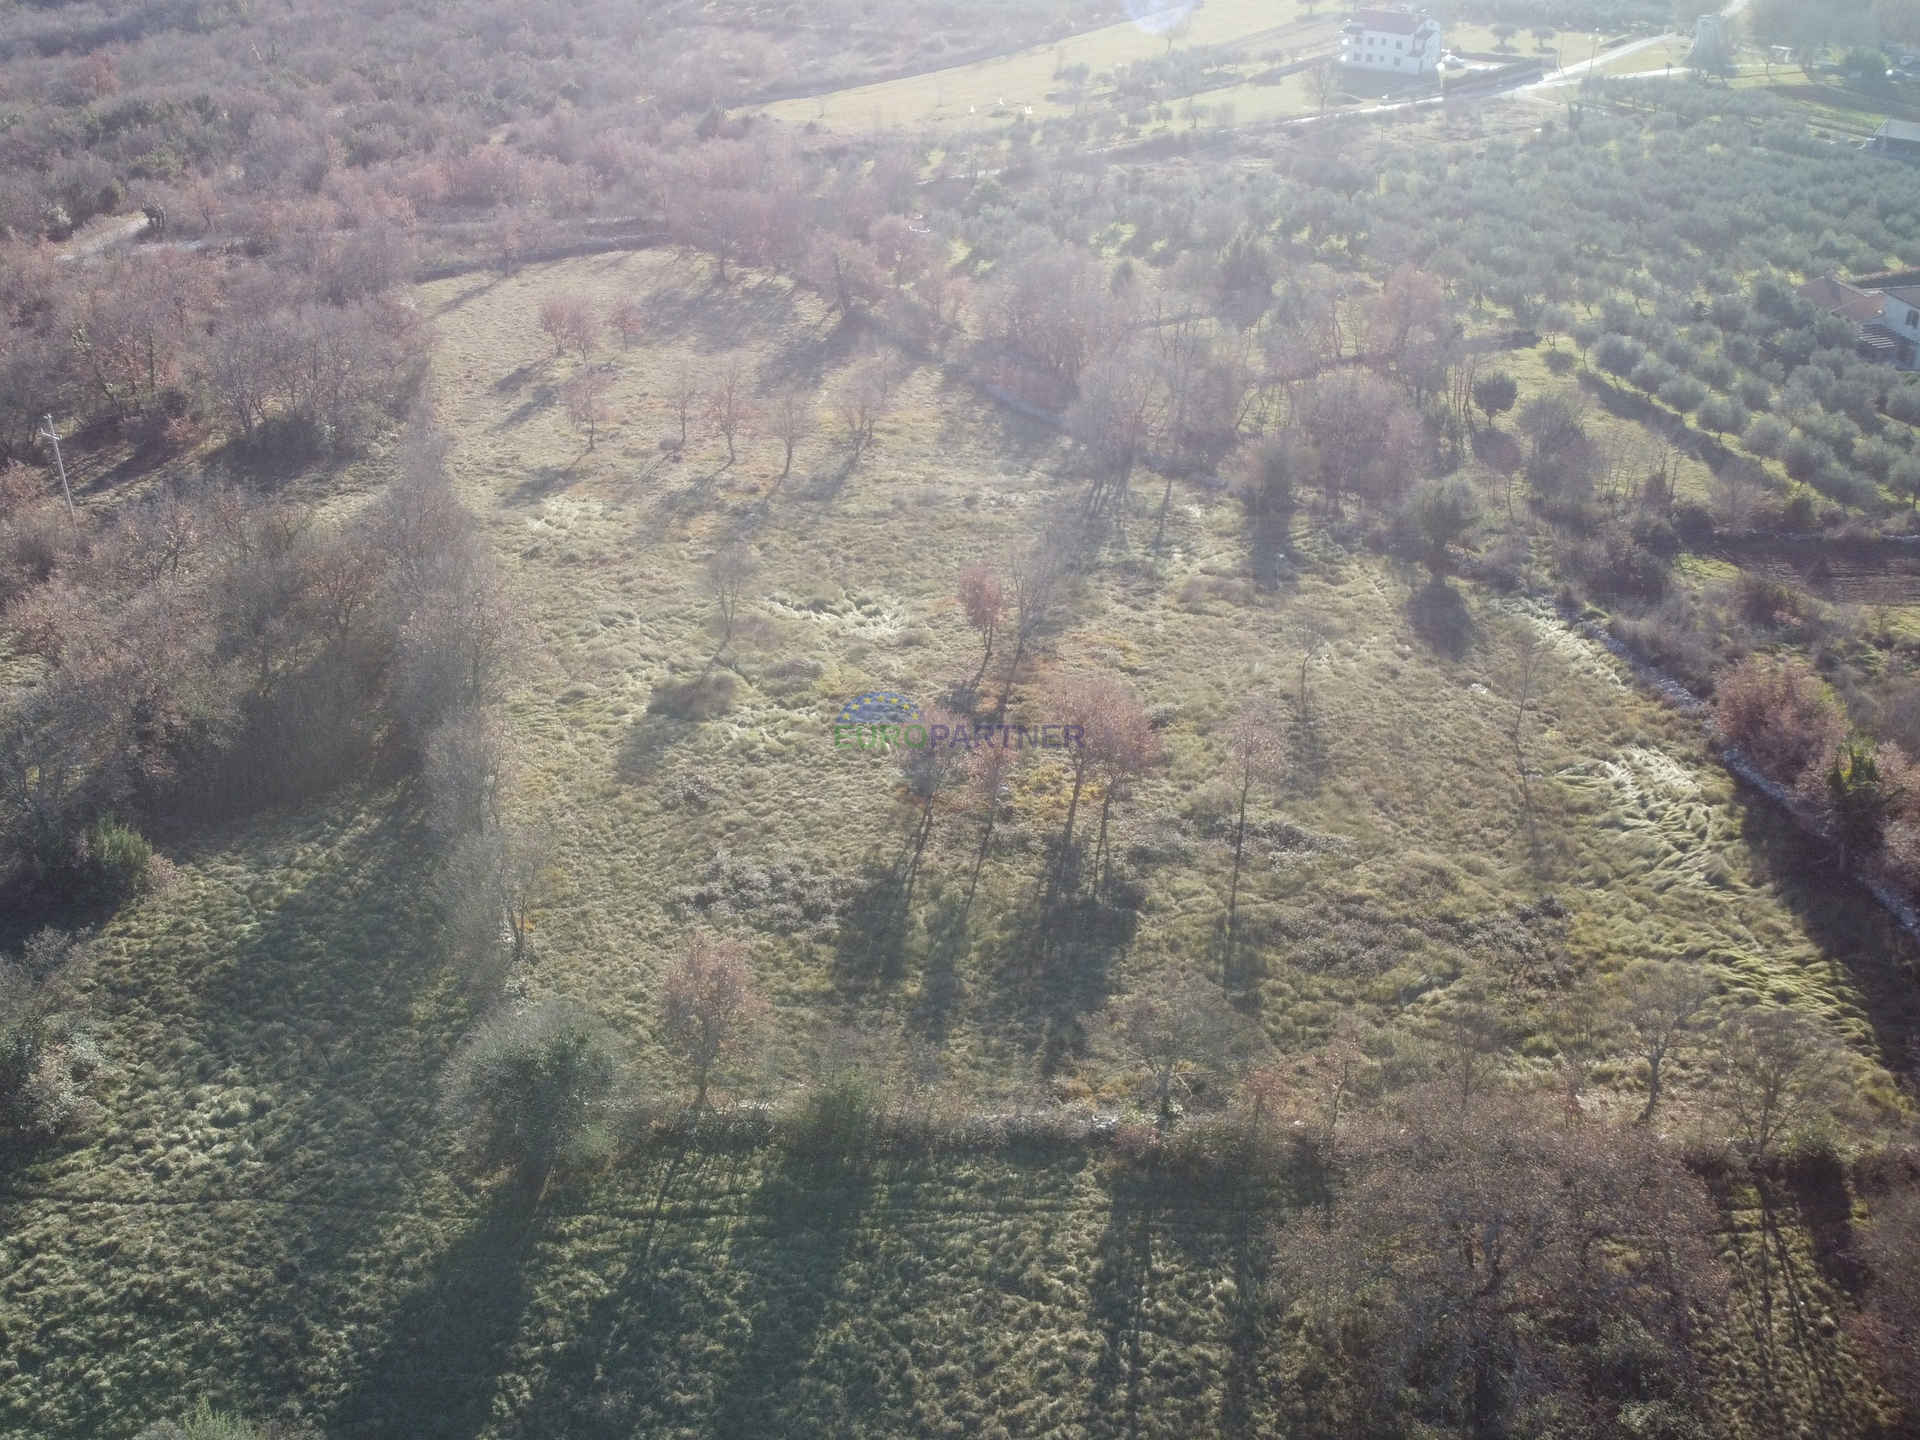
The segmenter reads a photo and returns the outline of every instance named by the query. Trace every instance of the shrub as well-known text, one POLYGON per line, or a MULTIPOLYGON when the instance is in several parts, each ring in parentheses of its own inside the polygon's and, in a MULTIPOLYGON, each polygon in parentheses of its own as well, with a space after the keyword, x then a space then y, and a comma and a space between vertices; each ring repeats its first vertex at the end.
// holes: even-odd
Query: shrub
POLYGON ((695 935, 662 981, 658 999, 659 1015, 667 1046, 684 1070, 694 1092, 692 1107, 696 1113, 707 1105, 709 1086, 724 1064, 739 1054, 752 1040, 764 1018, 766 1008, 755 986, 744 942, 695 935))
POLYGON ((0 958, 0 1135, 18 1138, 45 1138, 72 1127, 85 1112, 86 1087, 100 1063, 77 988, 87 963, 86 936, 45 930, 30 939, 17 962, 0 958))
POLYGON ((1685 501, 1675 506, 1672 515, 1672 527, 1680 542, 1685 546, 1694 547, 1709 543, 1714 537, 1716 526, 1712 511, 1707 507, 1695 501, 1685 501))
POLYGON ((608 1122, 620 1069, 603 1026, 585 1009, 566 1000, 549 1000, 505 1010, 484 1021, 451 1061, 444 1087, 446 1112, 465 1133, 476 1156, 491 1163, 514 1162, 530 1173, 543 1173, 557 1164, 579 1163, 601 1152, 608 1139, 608 1122))
POLYGON ((808 1088, 787 1132, 792 1150, 813 1161, 824 1163, 843 1160, 865 1151, 873 1141, 879 1108, 869 1077, 860 1067, 848 1067, 823 1076, 808 1088))
POLYGON ((1744 750, 1765 774, 1790 789, 1811 766, 1823 765, 1848 728, 1845 713, 1831 689, 1799 659, 1776 660, 1754 656, 1721 677, 1716 686, 1715 711, 1719 728, 1728 741, 1744 750))
POLYGON ((1462 541, 1481 518, 1477 494, 1464 482, 1454 477, 1424 483, 1411 497, 1410 513, 1419 535, 1422 558, 1437 582, 1449 572, 1451 548, 1462 541))
POLYGON ((1296 492, 1305 478, 1305 468, 1299 448, 1291 434, 1262 440, 1246 452, 1236 479, 1235 490, 1250 515, 1283 514, 1294 505, 1296 492))
POLYGON ((87 834, 80 869, 80 877, 86 901, 106 906, 116 906, 144 890, 148 884, 153 855, 152 847, 135 829, 110 815, 97 822, 87 834))

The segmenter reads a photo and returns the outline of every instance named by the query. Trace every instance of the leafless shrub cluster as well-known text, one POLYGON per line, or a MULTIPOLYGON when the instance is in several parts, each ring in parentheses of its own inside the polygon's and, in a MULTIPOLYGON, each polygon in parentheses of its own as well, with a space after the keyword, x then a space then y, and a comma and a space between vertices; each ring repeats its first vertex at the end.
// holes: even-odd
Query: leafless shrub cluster
POLYGON ((1671 1151, 1643 1132, 1567 1124, 1549 1108, 1520 1098, 1490 1099, 1469 1107, 1445 1090, 1413 1092, 1348 1131, 1332 1206, 1305 1210, 1281 1228, 1274 1283, 1320 1363, 1343 1357, 1326 1371, 1332 1386, 1303 1403, 1326 1433, 1378 1436, 1449 1432, 1612 1435, 1621 1398, 1619 1365, 1632 1368, 1631 1400, 1644 1421, 1681 1434, 1703 1420, 1691 1343, 1701 1324, 1711 1318, 1725 1284, 1709 1243, 1715 1222, 1703 1188, 1671 1151))
MULTIPOLYGON (((313 792, 363 768, 389 740, 436 756, 436 774, 482 747, 473 733, 434 741, 449 721, 464 725, 496 700, 525 640, 496 570, 446 481, 432 436, 415 436, 403 447, 402 474, 385 497, 348 522, 324 525, 300 506, 213 484, 123 508, 110 523, 66 522, 63 509, 30 486, 9 486, 0 528, 13 556, 14 593, 2 617, 12 644, 41 658, 44 678, 0 700, 0 865, 15 896, 35 907, 82 901, 108 852, 133 853, 115 814, 134 820, 171 811, 233 810, 313 792)), ((477 802, 465 793, 448 811, 466 815, 477 802)))

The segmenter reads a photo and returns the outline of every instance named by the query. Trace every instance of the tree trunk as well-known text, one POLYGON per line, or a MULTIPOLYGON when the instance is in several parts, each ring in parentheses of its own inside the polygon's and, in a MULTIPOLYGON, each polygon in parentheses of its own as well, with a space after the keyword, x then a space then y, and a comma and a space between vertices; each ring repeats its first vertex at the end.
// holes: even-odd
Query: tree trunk
POLYGON ((1247 805, 1251 786, 1251 776, 1244 776, 1240 794, 1234 846, 1227 923, 1227 940, 1223 979, 1230 983, 1234 975, 1237 943, 1237 897, 1242 874, 1247 805))

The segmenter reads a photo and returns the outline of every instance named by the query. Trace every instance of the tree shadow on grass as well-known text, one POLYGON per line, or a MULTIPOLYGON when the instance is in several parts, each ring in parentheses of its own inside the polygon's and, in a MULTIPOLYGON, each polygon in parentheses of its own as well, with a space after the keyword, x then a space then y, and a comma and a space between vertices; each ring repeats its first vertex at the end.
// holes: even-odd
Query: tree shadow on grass
POLYGON ((1226 1165, 1190 1174, 1159 1174, 1130 1166, 1113 1174, 1107 1223, 1096 1250, 1089 1318, 1102 1343, 1084 1425, 1089 1434, 1209 1434, 1238 1437, 1269 1433, 1270 1418, 1257 1413, 1271 1378, 1260 1373, 1267 1346, 1265 1292, 1268 1249, 1265 1232, 1277 1197, 1247 1177, 1266 1168, 1255 1164, 1245 1175, 1226 1165), (1174 1340, 1156 1324, 1159 1279, 1169 1274, 1217 1275, 1232 1281, 1232 1298, 1221 1308, 1220 1333, 1197 1345, 1174 1340), (1214 1374, 1195 1373, 1200 1365, 1214 1366, 1214 1374))
POLYGON ((925 951, 918 988, 910 1011, 909 1022, 914 1031, 938 1046, 946 1042, 953 1013, 965 994, 960 966, 972 949, 972 908, 966 886, 942 884, 930 896, 921 920, 925 935, 925 951))
POLYGON ((1260 513, 1251 518, 1248 527, 1248 552, 1251 577, 1256 588, 1270 593, 1293 584, 1298 578, 1294 564, 1291 537, 1291 511, 1260 513))
POLYGON ((641 784, 657 780, 675 758, 675 752, 687 745, 698 733, 698 726, 676 716, 660 713, 649 713, 628 727, 619 744, 614 763, 614 776, 627 784, 641 784))
POLYGON ((656 288, 641 301, 648 336, 653 342, 674 341, 685 343, 709 355, 721 355, 756 342, 785 323, 793 312, 793 285, 774 276, 752 276, 742 273, 723 286, 715 282, 704 286, 686 276, 656 288))
MULTIPOLYGON (((810 1153, 714 1140, 658 1152, 647 1162, 660 1178, 641 1185, 658 1193, 640 1231, 623 1228, 615 1244, 627 1257, 598 1267, 609 1283, 566 1330, 573 1340, 549 1348, 520 1410, 521 1432, 587 1440, 624 1440, 632 1435, 697 1434, 736 1440, 774 1440, 819 1430, 794 1416, 811 1373, 835 1364, 816 1355, 817 1338, 841 1291, 841 1277, 868 1222, 876 1183, 870 1160, 856 1143, 843 1149, 826 1142, 810 1153)), ((866 1399, 847 1389, 838 1396, 845 1412, 856 1411, 866 1399)))
POLYGON ((429 1278, 400 1305, 389 1326, 387 1339, 331 1419, 329 1432, 346 1440, 468 1440, 489 1423, 494 1388, 530 1293, 523 1273, 538 1230, 539 1177, 518 1175, 491 1196, 484 1211, 435 1265, 429 1278))
POLYGON ((555 404, 558 396, 558 389, 550 383, 543 383, 535 386, 523 401, 492 426, 495 433, 518 428, 555 404))
POLYGON ((910 851, 893 853, 880 846, 868 853, 842 916, 835 949, 836 982, 845 991, 889 986, 900 978, 906 967, 906 949, 914 926, 908 890, 912 857, 910 851))
POLYGON ((759 387, 762 393, 775 393, 790 388, 816 385, 821 377, 857 358, 868 338, 863 327, 844 323, 828 324, 822 322, 776 343, 770 350, 759 372, 759 387))
POLYGON ((716 1399, 712 1433, 734 1440, 783 1440, 795 1432, 786 1415, 812 1359, 814 1339, 825 1319, 873 1198, 874 1176, 870 1159, 862 1155, 807 1155, 789 1150, 770 1168, 751 1203, 749 1225, 737 1240, 731 1256, 738 1272, 748 1277, 749 1292, 740 1306, 753 1324, 716 1399))
POLYGON ((1772 805, 1742 788, 1742 834, 1754 857, 1755 883, 1770 883, 1835 973, 1842 970, 1861 994, 1863 1015, 1871 1025, 1880 1062, 1897 1073, 1911 1074, 1920 1056, 1920 949, 1863 888, 1838 876, 1829 848, 1808 836, 1772 805))
POLYGON ((1452 659, 1460 659, 1481 641, 1480 628, 1458 591, 1442 580, 1436 580, 1417 589, 1410 595, 1406 608, 1406 614, 1415 633, 1429 648, 1452 659))
POLYGON ((1056 853, 1031 900, 999 936, 991 966, 997 978, 996 1024, 1038 1052, 1040 1073, 1049 1076, 1086 1045, 1087 1018, 1111 999, 1113 967, 1130 946, 1138 927, 1138 908, 1144 896, 1125 878, 1096 894, 1083 882, 1081 846, 1062 864, 1056 853))
POLYGON ((515 506, 534 504, 564 490, 571 481, 571 467, 541 465, 534 468, 525 479, 511 489, 504 498, 504 503, 515 506))
POLYGON ((1475 433, 1471 447, 1476 458, 1503 477, 1511 476, 1519 470, 1523 462, 1522 450, 1514 437, 1503 431, 1490 428, 1475 433))

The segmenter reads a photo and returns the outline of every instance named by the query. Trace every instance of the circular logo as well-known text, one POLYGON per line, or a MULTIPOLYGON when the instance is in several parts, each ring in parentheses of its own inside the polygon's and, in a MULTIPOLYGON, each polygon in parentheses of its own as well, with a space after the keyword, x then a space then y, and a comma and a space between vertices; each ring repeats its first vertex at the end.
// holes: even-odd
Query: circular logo
POLYGON ((910 697, 891 691, 874 691, 857 696, 844 704, 834 723, 844 725, 917 722, 923 718, 920 708, 910 697))

